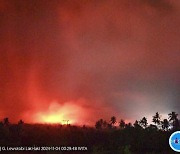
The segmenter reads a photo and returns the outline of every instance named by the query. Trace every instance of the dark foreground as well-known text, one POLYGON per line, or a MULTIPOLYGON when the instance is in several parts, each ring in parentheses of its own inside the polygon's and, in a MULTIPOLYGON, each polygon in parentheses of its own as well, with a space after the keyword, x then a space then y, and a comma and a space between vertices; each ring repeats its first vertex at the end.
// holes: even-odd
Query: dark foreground
POLYGON ((83 126, 83 127, 60 125, 41 125, 37 124, 32 125, 28 124, 22 124, 10 125, 5 126, 0 126, 0 141, 1 151, 3 146, 5 146, 6 150, 15 147, 19 146, 35 148, 34 151, 15 151, 17 152, 3 151, 6 153, 36 153, 41 151, 41 153, 81 153, 114 154, 122 153, 128 154, 133 153, 141 154, 148 153, 146 154, 164 153, 162 154, 174 153, 170 148, 168 142, 172 131, 167 131, 159 130, 153 127, 148 127, 145 129, 138 127, 127 126, 126 128, 122 129, 116 127, 104 129, 97 129, 83 126), (42 149, 38 149, 39 146, 42 149))

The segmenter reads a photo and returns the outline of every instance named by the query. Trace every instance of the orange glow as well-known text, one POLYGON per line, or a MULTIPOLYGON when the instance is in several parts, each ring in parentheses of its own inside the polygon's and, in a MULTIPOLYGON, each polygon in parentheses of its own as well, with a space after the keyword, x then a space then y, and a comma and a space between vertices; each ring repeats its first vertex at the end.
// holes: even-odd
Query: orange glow
POLYGON ((58 104, 58 102, 52 102, 49 107, 47 111, 39 112, 35 115, 34 121, 40 123, 46 123, 55 124, 59 123, 64 124, 73 124, 79 121, 78 115, 80 114, 78 113, 82 113, 82 109, 78 106, 73 104, 73 102, 68 102, 63 105, 58 104))
POLYGON ((64 124, 66 124, 62 122, 64 121, 61 119, 64 119, 62 114, 55 114, 43 115, 43 114, 39 117, 41 117, 41 121, 47 123, 59 123, 64 124))

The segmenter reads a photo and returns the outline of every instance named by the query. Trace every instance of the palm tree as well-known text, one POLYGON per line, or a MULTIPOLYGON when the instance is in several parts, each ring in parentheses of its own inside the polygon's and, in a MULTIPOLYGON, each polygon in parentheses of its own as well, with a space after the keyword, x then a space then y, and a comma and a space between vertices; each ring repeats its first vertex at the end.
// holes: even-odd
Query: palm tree
POLYGON ((168 116, 169 120, 170 121, 175 121, 177 118, 178 114, 176 112, 172 112, 168 114, 169 118, 168 116))
POLYGON ((165 119, 161 122, 162 128, 162 129, 167 131, 169 127, 169 125, 170 125, 168 120, 166 119, 165 119))
POLYGON ((119 125, 121 129, 125 128, 125 124, 126 125, 124 120, 122 118, 119 123, 119 125))
POLYGON ((168 114, 169 117, 168 118, 170 122, 172 121, 173 128, 175 129, 179 127, 178 114, 176 112, 172 112, 168 114))
POLYGON ((113 125, 116 123, 116 117, 114 116, 112 116, 110 121, 112 126, 113 125))
POLYGON ((152 121, 155 125, 159 126, 157 125, 160 125, 161 121, 161 117, 159 113, 157 111, 156 113, 153 117, 152 121))
POLYGON ((140 120, 139 124, 140 122, 140 125, 144 128, 146 128, 148 124, 147 121, 147 119, 148 118, 144 117, 140 120))

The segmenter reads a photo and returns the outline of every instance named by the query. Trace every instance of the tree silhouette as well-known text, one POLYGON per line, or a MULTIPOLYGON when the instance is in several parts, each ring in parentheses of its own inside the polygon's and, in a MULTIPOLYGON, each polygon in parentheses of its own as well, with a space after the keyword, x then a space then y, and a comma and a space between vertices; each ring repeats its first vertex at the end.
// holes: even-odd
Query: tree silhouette
POLYGON ((6 116, 6 118, 4 118, 3 123, 6 127, 7 126, 9 125, 9 120, 6 116))
POLYGON ((173 129, 175 129, 179 127, 179 125, 178 114, 176 112, 172 112, 168 114, 169 117, 168 118, 171 123, 172 120, 173 129))
POLYGON ((152 121, 155 125, 159 126, 161 122, 161 117, 159 113, 157 111, 156 113, 153 117, 152 121))
POLYGON ((144 117, 140 120, 139 124, 140 122, 140 125, 144 128, 146 128, 148 124, 147 121, 147 119, 148 118, 144 117))
POLYGON ((112 126, 113 125, 116 123, 116 117, 114 116, 112 116, 110 121, 112 126))
POLYGON ((162 128, 162 129, 167 131, 170 125, 168 120, 166 119, 165 119, 161 122, 162 128))
POLYGON ((132 126, 133 125, 129 122, 130 123, 125 124, 125 128, 131 128, 132 126))
POLYGON ((168 114, 169 118, 168 116, 169 120, 170 121, 175 121, 177 118, 178 114, 176 112, 172 112, 168 114))
POLYGON ((120 128, 123 129, 125 128, 125 124, 126 125, 124 120, 122 118, 119 123, 120 128))
POLYGON ((136 120, 134 124, 133 123, 134 127, 135 128, 139 129, 142 128, 138 121, 136 120))
POLYGON ((18 125, 23 125, 24 124, 23 120, 19 120, 18 125))
POLYGON ((96 130, 97 129, 101 129, 102 127, 102 126, 100 122, 101 121, 97 121, 95 125, 96 130))
MULTIPOLYGON (((160 153, 171 153, 167 140, 169 136, 174 130, 168 129, 171 128, 168 119, 163 119, 161 122, 162 129, 158 129, 158 127, 154 124, 148 125, 146 117, 144 117, 139 121, 136 120, 134 124, 129 123, 125 123, 124 119, 117 119, 114 117, 112 117, 110 123, 100 118, 95 124, 95 128, 83 126, 84 127, 70 125, 72 126, 69 127, 61 125, 46 125, 41 124, 39 125, 29 124, 23 125, 23 120, 19 120, 18 124, 10 124, 8 118, 3 118, 2 127, 0 122, 0 143, 4 144, 11 144, 15 146, 21 145, 30 145, 36 143, 37 145, 41 145, 45 144, 49 145, 54 144, 60 145, 62 143, 69 145, 84 145, 82 144, 88 145, 93 153, 160 153), (116 120, 118 121, 119 127, 115 129, 116 120), (7 128, 4 126, 9 124, 7 128)), ((175 121, 175 128, 179 128, 179 123, 176 112, 171 115, 171 116, 171 121, 175 121), (176 118, 172 118, 173 116, 176 118)), ((153 119, 159 119, 157 112, 153 119)), ((153 120, 154 122, 159 120, 153 120)))
POLYGON ((101 119, 97 121, 95 125, 96 129, 102 129, 103 123, 103 119, 101 119))
POLYGON ((103 128, 107 128, 108 123, 104 120, 102 124, 103 128))
POLYGON ((101 119, 99 120, 102 125, 104 120, 102 119, 101 119))

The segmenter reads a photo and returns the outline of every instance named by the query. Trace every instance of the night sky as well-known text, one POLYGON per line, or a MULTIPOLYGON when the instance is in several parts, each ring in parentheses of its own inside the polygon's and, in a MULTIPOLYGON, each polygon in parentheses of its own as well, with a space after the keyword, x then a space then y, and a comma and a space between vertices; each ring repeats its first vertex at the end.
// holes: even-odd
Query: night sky
POLYGON ((0 120, 8 116, 11 122, 17 122, 20 118, 29 123, 40 122, 57 122, 68 119, 70 123, 79 124, 92 124, 100 118, 109 119, 114 115, 119 119, 122 118, 128 121, 138 120, 144 116, 149 118, 157 112, 164 115, 174 111, 180 114, 180 4, 180 0, 51 0, 0 0, 0 120))

